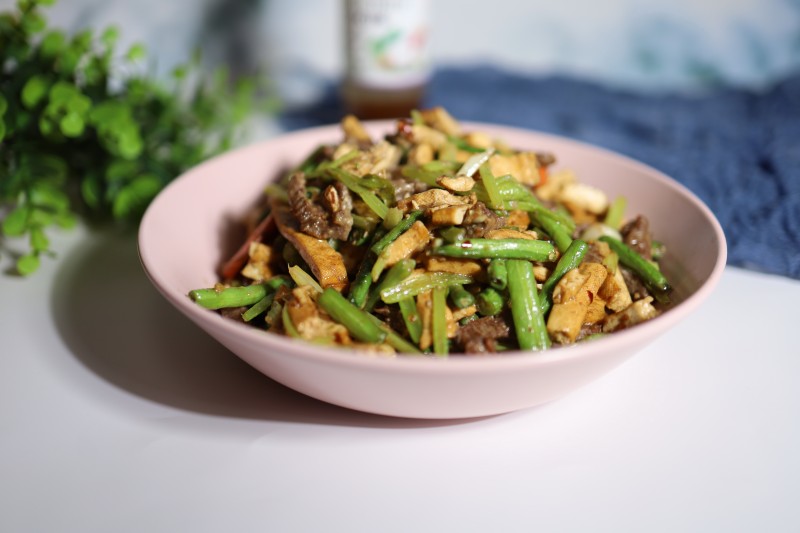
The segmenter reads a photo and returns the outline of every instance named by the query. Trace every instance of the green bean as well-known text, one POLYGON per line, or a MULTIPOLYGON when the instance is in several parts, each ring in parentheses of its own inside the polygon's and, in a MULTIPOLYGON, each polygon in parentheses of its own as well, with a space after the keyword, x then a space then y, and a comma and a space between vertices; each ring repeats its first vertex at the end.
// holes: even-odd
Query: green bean
POLYGON ((388 272, 384 275, 382 280, 370 291, 364 307, 365 311, 370 312, 381 296, 381 291, 388 288, 396 285, 409 276, 416 266, 416 262, 412 259, 403 259, 391 267, 388 272))
POLYGON ((504 290, 507 285, 507 276, 506 259, 499 259, 492 259, 487 268, 487 272, 490 286, 498 290, 504 290))
POLYGON ((280 275, 271 278, 264 283, 265 287, 269 290, 264 298, 258 301, 241 315, 244 322, 249 322, 262 314, 272 306, 277 289, 282 286, 292 287, 294 283, 290 276, 280 275))
POLYGON ((590 247, 587 243, 579 239, 574 239, 570 245, 561 257, 550 275, 544 282, 539 296, 542 313, 547 313, 552 304, 552 293, 555 287, 563 276, 569 271, 579 266, 590 247))
POLYGON ((572 238, 565 226, 558 222, 556 215, 546 210, 538 210, 534 212, 534 217, 539 226, 552 238, 560 252, 563 254, 572 243, 572 238))
POLYGON ((451 243, 455 243, 463 241, 466 235, 466 229, 456 226, 449 226, 439 230, 439 234, 446 242, 451 243))
POLYGON ((476 295, 476 304, 479 313, 484 316, 493 316, 499 314, 503 309, 505 305, 505 300, 502 294, 497 290, 491 287, 486 287, 476 295))
POLYGON ((414 297, 408 297, 400 300, 398 302, 402 317, 411 340, 416 344, 418 344, 420 340, 422 331, 422 322, 416 304, 414 297))
POLYGON ((381 299, 386 303, 396 303, 400 300, 411 296, 415 296, 421 293, 429 291, 436 287, 449 287, 456 284, 461 285, 474 282, 474 279, 469 275, 444 272, 427 272, 425 273, 413 274, 394 286, 385 289, 381 291, 381 299))
POLYGON ((358 308, 346 299, 338 291, 328 286, 318 298, 318 304, 337 322, 345 326, 352 336, 362 342, 377 344, 383 343, 387 336, 387 332, 375 324, 370 318, 370 314, 358 308))
POLYGON ((377 326, 386 333, 386 337, 385 342, 394 348, 398 351, 403 353, 420 354, 421 352, 418 347, 410 343, 409 342, 374 315, 368 314, 369 319, 377 326))
POLYGON ((417 219, 419 219, 423 212, 420 210, 410 212, 404 219, 403 219, 398 223, 371 247, 371 251, 377 256, 403 233, 409 229, 417 219))
POLYGON ((507 263, 508 275, 508 284, 511 308, 515 331, 520 348, 524 350, 542 350, 550 347, 550 341, 537 293, 536 283, 533 266, 529 261, 519 260, 512 260, 507 263))
POLYGON ((523 259, 535 261, 553 261, 557 255, 556 251, 552 244, 546 241, 529 239, 470 239, 457 244, 444 245, 434 249, 433 254, 462 258, 486 258, 523 259))
POLYGON ((456 308, 462 309, 476 304, 474 295, 467 290, 461 285, 454 285, 450 288, 449 295, 450 300, 456 308))
POLYGON ((284 285, 290 288, 293 287, 294 283, 290 276, 286 275, 278 275, 274 276, 265 282, 266 287, 273 290, 277 290, 279 287, 284 285))
POLYGON ((350 301, 359 308, 363 308, 368 296, 370 288, 373 283, 371 274, 371 270, 375 262, 376 258, 374 255, 367 252, 366 257, 362 260, 353 282, 350 284, 349 295, 350 301))
POLYGON ((656 295, 664 295, 672 288, 666 278, 654 264, 645 259, 635 251, 618 239, 608 236, 602 236, 599 240, 607 243, 610 247, 619 257, 619 261, 634 271, 642 280, 656 295))
POLYGON ((459 324, 462 326, 466 325, 471 322, 478 319, 478 315, 477 314, 474 314, 464 317, 459 320, 459 324))
POLYGON ((267 287, 263 284, 253 284, 247 286, 229 287, 218 290, 213 288, 205 289, 196 289, 189 292, 189 297, 196 303, 205 308, 214 310, 218 309, 253 305, 266 296, 267 292, 267 287))
POLYGON ((447 324, 446 317, 446 300, 447 288, 439 286, 434 288, 432 292, 432 308, 431 323, 433 350, 436 355, 441 356, 446 356, 448 352, 447 324))
MULTIPOLYGON (((368 249, 358 269, 353 281, 350 285, 349 292, 349 298, 351 302, 358 307, 363 308, 367 298, 369 290, 373 283, 371 272, 377 257, 368 249)), ((376 243, 384 234, 383 228, 377 227, 372 237, 371 245, 376 243)))
POLYGON ((518 209, 533 213, 537 213, 541 212, 550 217, 556 220, 565 227, 568 232, 571 233, 575 230, 576 224, 567 212, 556 212, 546 208, 537 200, 534 202, 523 200, 513 200, 511 201, 506 201, 505 205, 506 209, 518 209))

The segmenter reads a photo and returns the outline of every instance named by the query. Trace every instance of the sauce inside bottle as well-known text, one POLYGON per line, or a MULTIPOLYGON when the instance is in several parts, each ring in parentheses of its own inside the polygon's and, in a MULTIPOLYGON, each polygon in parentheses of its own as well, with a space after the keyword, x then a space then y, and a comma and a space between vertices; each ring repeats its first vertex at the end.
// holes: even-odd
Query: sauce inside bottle
POLYGON ((347 111, 363 119, 407 117, 410 111, 420 106, 430 73, 428 38, 429 5, 427 0, 345 0, 345 47, 346 69, 341 88, 341 95, 347 111))

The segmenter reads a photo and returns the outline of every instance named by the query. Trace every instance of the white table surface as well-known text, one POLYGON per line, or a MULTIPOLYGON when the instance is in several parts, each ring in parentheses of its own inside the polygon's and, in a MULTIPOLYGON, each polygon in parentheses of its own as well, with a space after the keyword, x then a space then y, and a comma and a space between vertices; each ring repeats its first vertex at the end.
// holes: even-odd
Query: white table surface
POLYGON ((42 270, 29 280, 0 274, 0 532, 289 532, 293 531, 392 532, 429 531, 800 532, 800 321, 797 317, 800 282, 728 267, 715 293, 692 317, 610 374, 560 401, 524 411, 483 419, 447 422, 392 419, 350 411, 307 398, 263 377, 194 327, 155 292, 140 269, 133 237, 78 229, 55 237, 58 260, 45 260, 42 270))

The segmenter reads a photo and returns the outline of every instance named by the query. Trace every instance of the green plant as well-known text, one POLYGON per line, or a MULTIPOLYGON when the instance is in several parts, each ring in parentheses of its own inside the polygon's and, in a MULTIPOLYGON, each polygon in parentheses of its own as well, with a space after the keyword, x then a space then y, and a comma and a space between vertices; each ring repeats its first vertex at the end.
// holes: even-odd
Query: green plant
POLYGON ((241 137, 245 120, 257 107, 267 113, 272 100, 252 78, 232 81, 225 70, 204 72, 198 56, 176 69, 166 81, 144 72, 145 48, 136 44, 121 55, 116 52, 118 32, 113 26, 98 34, 88 29, 72 36, 48 26, 40 7, 52 5, 55 0, 18 0, 16 9, 0 14, 0 222, 3 236, 28 238, 29 248, 15 258, 17 271, 24 276, 38 269, 41 255, 52 254, 47 232, 51 227, 72 227, 78 217, 103 223, 136 223, 152 198, 169 182, 186 169, 232 146, 241 137))

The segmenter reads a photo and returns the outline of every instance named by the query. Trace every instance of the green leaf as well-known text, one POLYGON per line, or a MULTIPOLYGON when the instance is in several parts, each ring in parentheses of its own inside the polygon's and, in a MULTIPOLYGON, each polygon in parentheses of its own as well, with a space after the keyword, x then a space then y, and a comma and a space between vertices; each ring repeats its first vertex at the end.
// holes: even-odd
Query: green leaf
POLYGON ((141 152, 144 145, 137 129, 132 128, 122 133, 119 139, 118 147, 120 156, 127 159, 135 159, 141 152))
POLYGON ((59 124, 61 133, 66 137, 77 137, 81 135, 85 128, 85 123, 82 117, 78 113, 70 112, 62 118, 59 124))
POLYGON ((72 49, 81 55, 87 52, 91 47, 93 36, 93 29, 88 28, 74 35, 72 40, 71 47, 72 49))
POLYGON ((66 211, 69 207, 69 199, 67 195, 64 191, 45 182, 40 182, 33 186, 31 192, 31 199, 32 203, 38 206, 51 208, 57 212, 66 211))
POLYGON ((128 180, 139 172, 139 166, 137 162, 123 159, 116 159, 110 163, 106 171, 105 176, 106 182, 120 182, 128 180))
POLYGON ((49 87, 49 85, 45 77, 40 75, 35 75, 28 80, 23 87, 21 95, 22 103, 26 108, 31 109, 38 105, 47 94, 49 87))
POLYGON ((2 225, 3 232, 6 236, 15 237, 23 235, 28 227, 28 221, 30 210, 27 206, 19 206, 8 214, 4 219, 2 225))
POLYGON ((69 212, 65 212, 57 214, 55 218, 55 222, 60 228, 65 229, 70 229, 75 227, 77 223, 77 219, 75 215, 69 212))
POLYGON ((113 202, 112 213, 116 219, 125 219, 142 213, 147 205, 156 195, 160 190, 162 186, 160 181, 156 176, 150 175, 142 175, 121 189, 113 202))
POLYGON ((38 256, 34 253, 31 253, 24 255, 17 260, 16 266, 17 270, 21 275, 26 276, 34 273, 40 266, 40 261, 38 256))
POLYGON ((1 116, 0 117, 0 142, 2 142, 5 136, 6 132, 6 128, 5 123, 1 116))
POLYGON ((86 177, 81 181, 81 196, 88 207, 92 209, 96 209, 100 206, 102 194, 102 190, 100 182, 96 178, 86 177))
POLYGON ((54 214, 49 210, 35 207, 30 210, 30 216, 28 222, 30 227, 39 226, 48 226, 54 223, 54 214))
POLYGON ((75 86, 71 83, 64 81, 58 81, 50 88, 49 97, 50 103, 54 105, 66 105, 76 94, 80 94, 75 86))
POLYGON ((39 121, 39 129, 43 136, 47 138, 51 136, 56 131, 56 126, 55 122, 46 116, 42 116, 39 121))
POLYGON ((146 54, 146 50, 143 44, 139 43, 136 43, 129 48, 125 55, 126 59, 131 62, 135 62, 144 58, 146 54))
POLYGON ((91 109, 91 99, 83 94, 76 92, 66 102, 66 108, 70 111, 74 112, 80 115, 84 115, 91 109))
POLYGON ((114 47, 119 38, 119 29, 115 26, 110 26, 104 30, 100 38, 102 44, 108 48, 114 47))
POLYGON ((5 96, 1 93, 0 94, 0 117, 2 117, 5 113, 8 107, 8 102, 5 96))
POLYGON ((50 30, 41 41, 39 49, 42 56, 47 59, 53 59, 57 56, 64 50, 66 43, 66 38, 64 33, 58 30, 50 30))
POLYGON ((25 32, 32 34, 38 33, 42 31, 46 28, 46 19, 38 12, 33 11, 25 14, 20 21, 22 27, 25 32))
POLYGON ((30 242, 31 246, 35 252, 40 252, 45 251, 49 249, 50 244, 49 240, 41 227, 35 227, 31 228, 30 235, 30 242))

